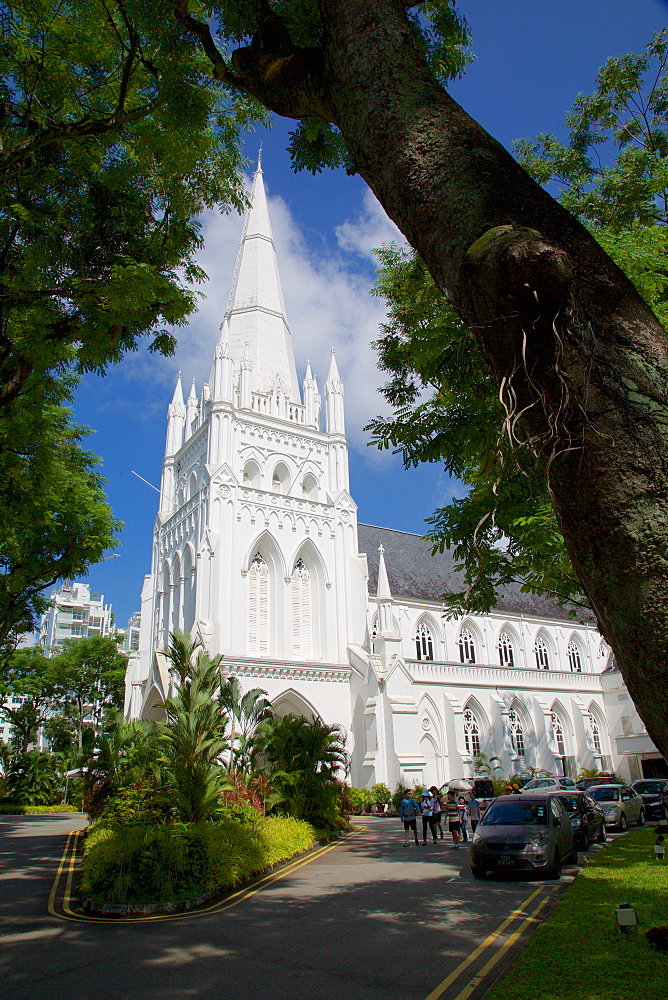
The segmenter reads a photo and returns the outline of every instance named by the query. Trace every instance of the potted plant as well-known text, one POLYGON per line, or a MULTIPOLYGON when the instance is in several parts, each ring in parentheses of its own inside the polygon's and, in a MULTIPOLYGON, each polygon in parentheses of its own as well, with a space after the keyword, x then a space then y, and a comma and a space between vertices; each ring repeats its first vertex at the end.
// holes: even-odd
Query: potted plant
POLYGON ((387 805, 391 800, 391 793, 389 788, 383 783, 377 783, 372 786, 371 791, 371 802, 376 805, 376 808, 379 813, 383 813, 387 805))

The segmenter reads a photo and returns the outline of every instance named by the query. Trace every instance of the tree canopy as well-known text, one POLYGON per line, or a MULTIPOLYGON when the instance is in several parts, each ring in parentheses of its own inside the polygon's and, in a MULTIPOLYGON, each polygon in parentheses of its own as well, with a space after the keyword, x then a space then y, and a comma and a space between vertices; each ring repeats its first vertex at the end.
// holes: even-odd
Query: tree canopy
POLYGON ((239 129, 265 117, 256 102, 214 86, 206 65, 172 18, 156 16, 154 5, 143 0, 91 0, 63 3, 58 0, 19 0, 3 8, 0 53, 0 181, 0 406, 24 389, 31 373, 73 364, 81 371, 100 371, 150 335, 151 349, 171 354, 175 342, 170 327, 183 323, 197 304, 191 284, 203 278, 194 256, 202 241, 196 216, 207 206, 241 207, 244 199, 240 173, 239 129))

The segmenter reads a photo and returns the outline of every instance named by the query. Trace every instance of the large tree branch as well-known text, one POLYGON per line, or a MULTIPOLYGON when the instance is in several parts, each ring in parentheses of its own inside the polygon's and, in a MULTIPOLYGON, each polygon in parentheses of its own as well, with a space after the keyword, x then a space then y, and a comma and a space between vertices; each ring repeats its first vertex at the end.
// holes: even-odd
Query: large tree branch
POLYGON ((322 50, 316 47, 301 48, 293 44, 285 24, 264 0, 259 0, 258 26, 250 45, 234 50, 229 65, 215 43, 209 25, 190 15, 188 0, 171 0, 176 19, 183 28, 197 37, 204 52, 211 64, 214 78, 231 87, 254 97, 275 113, 295 119, 316 119, 332 121, 333 110, 327 99, 322 67, 322 50))

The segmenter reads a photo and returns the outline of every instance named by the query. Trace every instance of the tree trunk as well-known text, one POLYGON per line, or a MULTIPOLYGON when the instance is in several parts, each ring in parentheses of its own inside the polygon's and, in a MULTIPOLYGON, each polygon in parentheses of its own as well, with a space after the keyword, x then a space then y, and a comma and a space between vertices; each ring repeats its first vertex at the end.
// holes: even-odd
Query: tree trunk
POLYGON ((658 748, 668 757, 668 559, 667 444, 668 337, 626 277, 573 217, 528 177, 510 155, 439 86, 417 46, 401 0, 318 0, 325 31, 322 48, 269 59, 272 22, 268 17, 252 48, 240 50, 234 62, 242 86, 280 114, 296 117, 320 114, 340 128, 354 163, 388 213, 422 257, 435 281, 473 333, 512 417, 520 416, 517 428, 545 476, 571 560, 648 731, 658 748), (281 59, 288 69, 282 79, 281 59))

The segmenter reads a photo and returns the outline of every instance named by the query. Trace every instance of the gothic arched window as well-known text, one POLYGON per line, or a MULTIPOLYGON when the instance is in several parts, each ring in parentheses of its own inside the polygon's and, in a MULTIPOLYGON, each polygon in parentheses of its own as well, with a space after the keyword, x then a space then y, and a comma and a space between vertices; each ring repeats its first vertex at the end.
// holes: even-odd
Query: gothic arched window
POLYGON ((378 633, 379 623, 379 617, 377 612, 373 618, 371 626, 370 637, 372 643, 376 638, 378 633))
POLYGON ((475 663, 475 650, 474 637, 468 628, 464 627, 460 631, 458 643, 460 654, 460 661, 463 663, 475 663))
POLYGON ((511 744, 514 752, 517 756, 523 758, 525 753, 523 727, 519 716, 516 711, 511 709, 508 714, 508 718, 510 733, 511 744))
POLYGON ((549 657, 547 644, 542 637, 538 636, 535 641, 534 646, 534 650, 536 661, 536 665, 538 669, 549 670, 549 657))
POLYGON ((416 652, 418 660, 424 660, 433 661, 433 640, 431 631, 426 623, 423 622, 418 625, 416 632, 416 652))
POLYGON ((553 711, 550 716, 551 723, 554 739, 556 743, 559 756, 565 756, 565 742, 562 722, 558 714, 553 711))
POLYGON ((300 557, 294 567, 291 582, 292 604, 292 647, 293 655, 305 658, 311 657, 313 653, 312 646, 312 601, 310 572, 300 557))
POLYGON ((601 742, 599 725, 595 717, 592 712, 588 712, 587 717, 591 733, 594 750, 594 754, 597 756, 601 756, 601 742))
POLYGON ((578 644, 572 639, 571 639, 568 644, 567 648, 569 665, 571 672, 582 672, 580 652, 578 644))
POLYGON ((302 494, 305 499, 317 500, 318 496, 318 482, 312 474, 306 474, 302 482, 302 494))
POLYGON ((262 656, 269 656, 269 569, 261 553, 257 552, 251 564, 248 575, 249 581, 249 606, 248 631, 249 653, 262 656))
POLYGON ((480 729, 478 721, 472 709, 466 708, 463 713, 464 733, 464 739, 466 752, 472 757, 480 753, 480 729))
POLYGON ((512 641, 509 635, 505 632, 501 632, 499 636, 498 645, 500 665, 503 667, 514 667, 514 653, 512 641))

